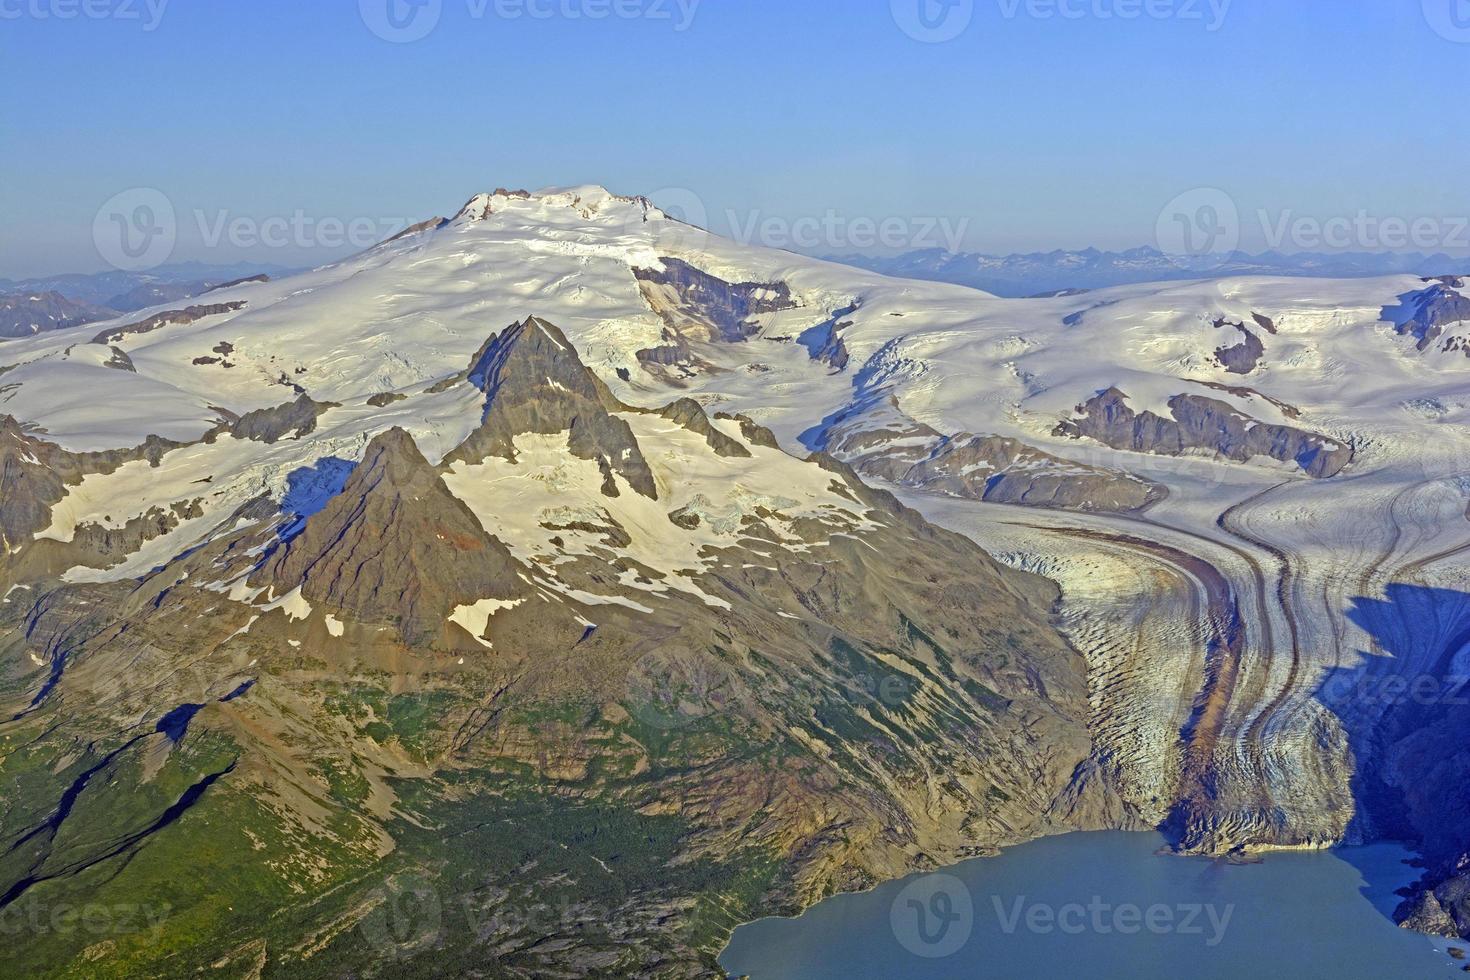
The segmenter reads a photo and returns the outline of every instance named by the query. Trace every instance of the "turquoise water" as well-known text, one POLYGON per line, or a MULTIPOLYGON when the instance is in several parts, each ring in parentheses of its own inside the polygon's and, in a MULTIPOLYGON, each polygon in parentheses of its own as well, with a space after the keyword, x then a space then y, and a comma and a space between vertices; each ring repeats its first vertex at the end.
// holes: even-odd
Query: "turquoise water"
POLYGON ((1390 844, 1317 853, 1269 853, 1260 864, 1233 865, 1201 859, 1157 855, 1164 839, 1155 834, 1091 833, 1045 839, 939 872, 886 884, 869 893, 833 897, 796 919, 766 919, 740 927, 719 962, 728 972, 758 980, 969 980, 1081 977, 1117 980, 1280 977, 1361 980, 1467 977, 1461 966, 1425 937, 1399 930, 1388 916, 1400 899, 1393 892, 1417 877, 1403 848, 1390 844))

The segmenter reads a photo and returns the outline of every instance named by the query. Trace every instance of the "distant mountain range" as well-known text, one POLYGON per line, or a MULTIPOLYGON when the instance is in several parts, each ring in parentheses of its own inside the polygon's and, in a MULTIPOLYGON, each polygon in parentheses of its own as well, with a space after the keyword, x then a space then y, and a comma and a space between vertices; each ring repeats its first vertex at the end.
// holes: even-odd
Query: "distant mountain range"
POLYGON ((1348 253, 1235 253, 1210 270, 1184 267, 1168 255, 1150 246, 1118 252, 1093 249, 1002 255, 950 252, 940 249, 924 249, 893 256, 829 255, 826 259, 891 276, 964 285, 1009 298, 1039 296, 1133 284, 1255 275, 1326 278, 1360 278, 1399 274, 1430 276, 1460 274, 1470 267, 1470 258, 1455 258, 1444 254, 1348 253))
POLYGON ((120 315, 198 295, 220 285, 261 275, 276 277, 295 271, 286 267, 243 264, 219 265, 193 262, 172 264, 144 273, 116 271, 93 274, 68 274, 18 281, 0 279, 0 339, 32 336, 38 333, 112 319, 120 315))

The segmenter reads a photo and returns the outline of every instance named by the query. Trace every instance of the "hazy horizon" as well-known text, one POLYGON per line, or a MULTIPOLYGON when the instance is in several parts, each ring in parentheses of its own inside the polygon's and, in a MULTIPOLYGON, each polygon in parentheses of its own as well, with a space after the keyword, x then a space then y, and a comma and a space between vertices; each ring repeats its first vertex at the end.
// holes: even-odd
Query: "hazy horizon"
POLYGON ((816 227, 816 244, 795 250, 823 254, 884 253, 938 246, 996 254, 1156 246, 1178 210, 1213 236, 1230 210, 1241 251, 1469 252, 1470 188, 1445 183, 1425 160, 1464 158, 1470 137, 1424 105, 1425 79, 1454 79, 1466 46, 1420 2, 1343 4, 1327 19, 1312 10, 1233 0, 950 0, 882 0, 861 4, 791 6, 760 0, 734 6, 683 0, 432 0, 418 9, 394 0, 311 6, 268 0, 240 9, 137 0, 89 5, 96 17, 44 0, 5 7, 8 77, 28 94, 7 111, 10 166, 27 179, 0 189, 7 227, 0 277, 14 279, 109 268, 93 232, 119 198, 147 191, 169 202, 178 232, 168 260, 312 266, 354 251, 360 237, 441 213, 482 189, 594 183, 683 205, 716 233, 816 227), (712 63, 738 67, 743 83, 736 94, 700 69, 712 63), (865 246, 867 229, 888 226, 901 247, 865 246), (1341 248, 1312 245, 1336 225, 1341 248), (334 249, 338 225, 362 232, 334 249), (797 51, 782 41, 817 38, 797 51))

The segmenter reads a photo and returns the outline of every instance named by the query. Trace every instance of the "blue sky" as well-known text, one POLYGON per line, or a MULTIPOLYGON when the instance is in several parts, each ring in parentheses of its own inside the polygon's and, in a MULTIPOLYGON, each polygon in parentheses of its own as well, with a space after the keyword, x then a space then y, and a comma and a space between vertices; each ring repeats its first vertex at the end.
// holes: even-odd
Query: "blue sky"
POLYGON ((899 27, 921 0, 700 0, 578 0, 441 0, 434 29, 417 42, 389 43, 367 26, 390 0, 0 0, 0 77, 8 94, 0 122, 6 165, 0 191, 0 278, 104 268, 92 235, 100 205, 134 187, 158 189, 176 209, 179 231, 172 259, 307 264, 335 256, 308 231, 279 246, 208 240, 221 219, 389 222, 446 213, 479 190, 597 182, 630 194, 672 188, 694 196, 717 232, 758 219, 941 219, 965 230, 964 247, 995 251, 1152 244, 1160 212, 1175 196, 1198 187, 1221 188, 1242 213, 1242 246, 1263 249, 1257 215, 1437 219, 1470 214, 1470 135, 1456 101, 1470 72, 1470 43, 1458 43, 1462 0, 1232 0, 1086 0, 974 0, 968 26, 949 42, 923 43, 899 27))

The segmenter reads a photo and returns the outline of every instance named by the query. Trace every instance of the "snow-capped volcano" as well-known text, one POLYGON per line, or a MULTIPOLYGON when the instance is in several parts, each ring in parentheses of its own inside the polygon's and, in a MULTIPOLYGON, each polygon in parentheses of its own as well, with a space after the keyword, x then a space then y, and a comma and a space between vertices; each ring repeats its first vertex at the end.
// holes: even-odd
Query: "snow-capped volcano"
MULTIPOLYGON (((585 187, 532 193, 503 191, 475 196, 450 220, 433 219, 353 259, 285 280, 219 289, 190 309, 157 308, 91 328, 7 343, 0 350, 7 373, 1 409, 73 450, 123 449, 147 438, 196 439, 218 423, 221 408, 237 415, 274 407, 298 392, 355 412, 367 398, 394 399, 395 412, 415 416, 415 436, 453 442, 458 411, 426 387, 459 368, 488 331, 536 314, 560 325, 604 381, 621 397, 684 391, 711 407, 744 412, 777 431, 785 444, 827 448, 821 422, 840 415, 850 437, 856 412, 871 408, 874 432, 891 432, 894 411, 925 432, 1003 437, 1098 472, 1147 469, 1152 462, 1054 434, 1099 392, 1117 387, 1134 410, 1173 419, 1169 401, 1179 395, 1208 399, 1243 419, 1352 443, 1361 440, 1356 418, 1413 423, 1405 404, 1434 407, 1437 422, 1464 422, 1467 410, 1458 394, 1460 357, 1422 356, 1390 319, 1425 283, 1412 277, 1328 283, 1305 280, 1246 280, 1122 288, 1076 297, 1012 302, 959 287, 887 279, 777 250, 739 246, 669 217, 648 200, 585 187), (1381 379, 1367 390, 1341 381, 1368 371, 1381 379)), ((1238 449, 1185 438, 1178 448, 1228 458, 1238 449)), ((910 440, 901 453, 921 461, 934 446, 910 440)), ((1087 506, 1082 493, 1059 499, 1064 506, 1087 506)), ((1268 454, 1251 454, 1245 461, 1276 466, 1268 454)))

